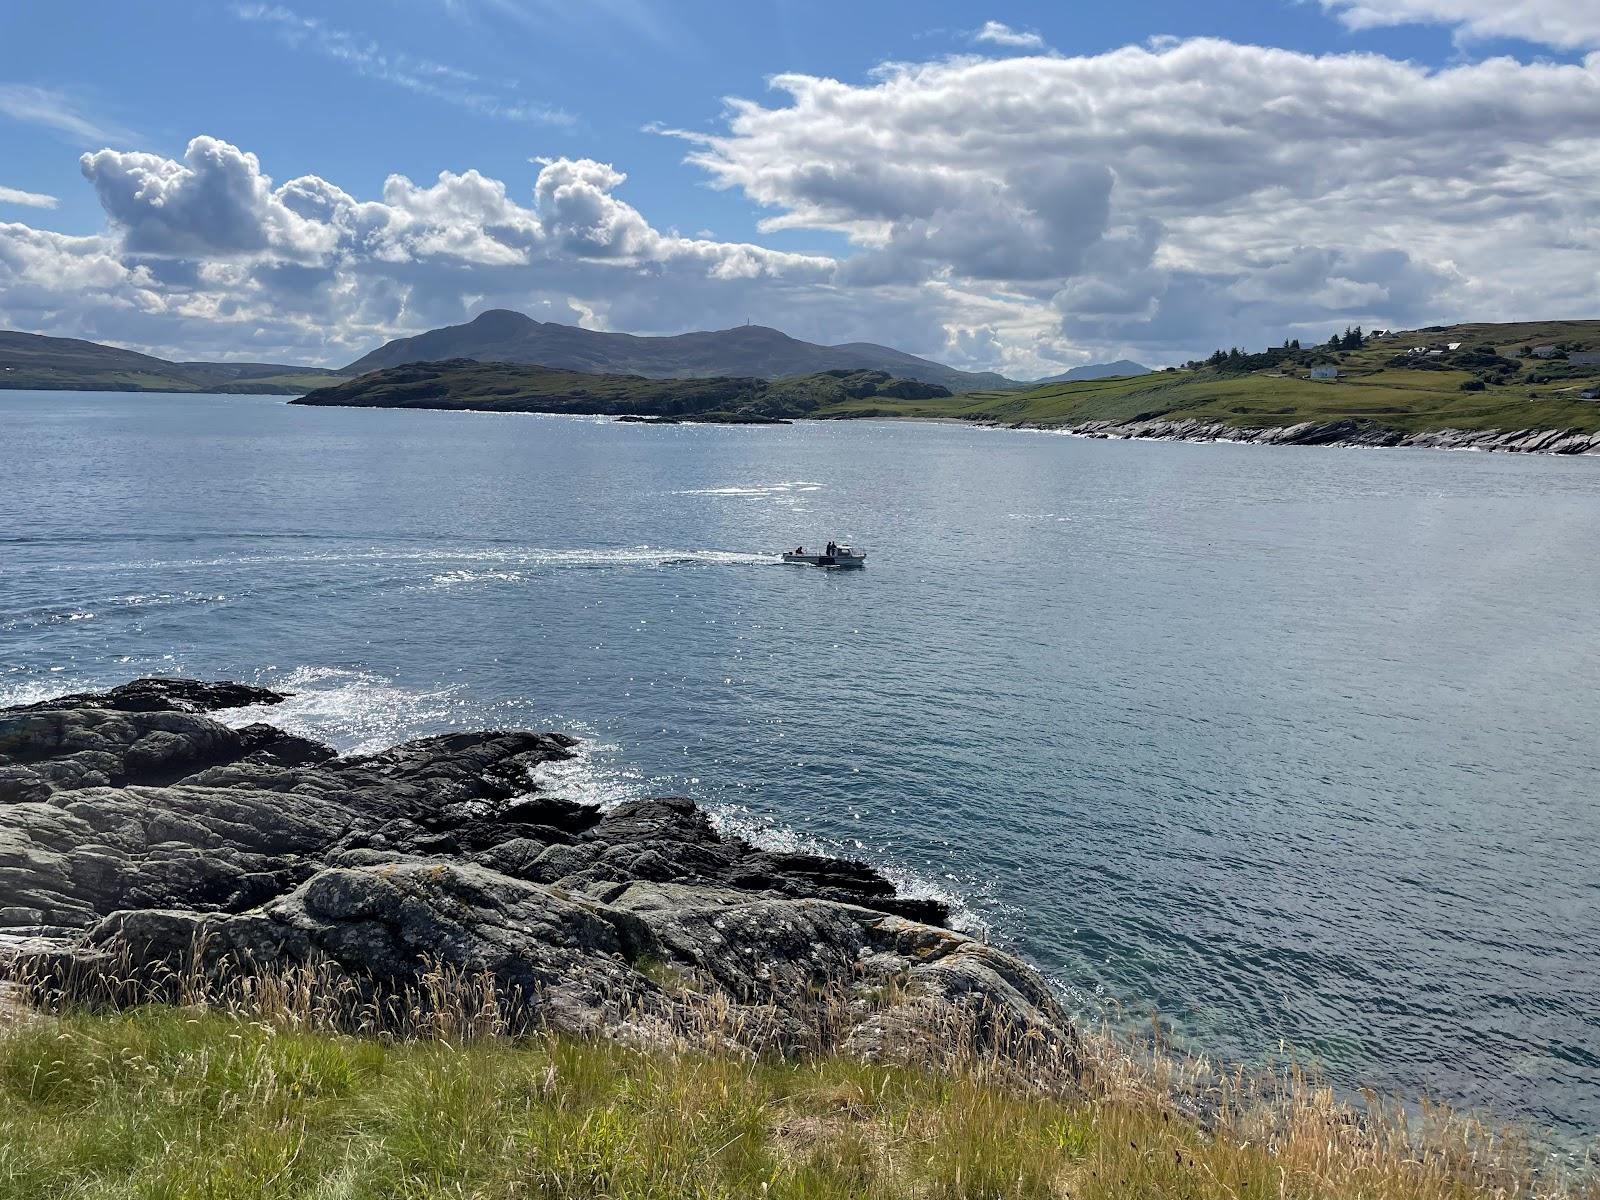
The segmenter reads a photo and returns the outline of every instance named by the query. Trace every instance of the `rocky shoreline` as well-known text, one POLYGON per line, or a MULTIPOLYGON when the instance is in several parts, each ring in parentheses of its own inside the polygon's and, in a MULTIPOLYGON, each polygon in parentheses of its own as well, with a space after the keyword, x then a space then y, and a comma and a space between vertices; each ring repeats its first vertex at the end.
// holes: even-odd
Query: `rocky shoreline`
POLYGON ((1574 430, 1446 430, 1409 434, 1371 422, 1350 419, 1322 422, 1306 422, 1277 428, 1242 428, 1220 422, 1191 419, 1153 418, 1128 421, 1092 421, 1069 425, 1018 423, 1008 427, 1059 432, 1093 439, 1160 440, 1365 448, 1416 448, 1569 455, 1600 454, 1600 434, 1574 430))
POLYGON ((997 1031, 1071 1050, 1076 1036, 1044 979, 1018 959, 949 928, 945 904, 901 896, 876 869, 844 860, 766 850, 720 833, 688 798, 641 799, 603 810, 564 798, 540 768, 572 757, 575 739, 554 733, 492 731, 424 737, 376 754, 349 757, 265 723, 232 728, 208 714, 281 702, 284 695, 246 685, 144 678, 117 688, 0 710, 0 975, 73 982, 73 989, 189 971, 329 969, 360 992, 412 986, 432 964, 476 975, 525 1000, 527 1022, 566 1032, 636 1037, 641 1014, 667 1018, 692 995, 800 1028, 808 999, 827 994, 838 1007, 838 1048, 870 1055, 909 1039, 941 1037, 955 1012, 984 1035, 997 1031))

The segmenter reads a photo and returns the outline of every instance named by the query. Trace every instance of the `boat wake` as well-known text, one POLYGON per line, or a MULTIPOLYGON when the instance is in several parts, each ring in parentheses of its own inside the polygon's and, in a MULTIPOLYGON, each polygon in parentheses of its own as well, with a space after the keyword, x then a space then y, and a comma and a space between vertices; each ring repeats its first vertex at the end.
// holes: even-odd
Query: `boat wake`
POLYGON ((670 494, 684 496, 700 496, 759 499, 763 498, 786 497, 823 490, 826 485, 813 481, 788 481, 774 484, 762 485, 680 490, 670 494))

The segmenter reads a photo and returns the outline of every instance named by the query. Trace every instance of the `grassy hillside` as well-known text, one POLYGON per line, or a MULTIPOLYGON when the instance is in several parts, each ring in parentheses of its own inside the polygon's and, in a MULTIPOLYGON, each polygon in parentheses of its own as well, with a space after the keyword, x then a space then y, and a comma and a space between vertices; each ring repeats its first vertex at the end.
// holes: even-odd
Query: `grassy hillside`
POLYGON ((1523 346, 1560 344, 1600 352, 1600 321, 1452 326, 1368 343, 1352 351, 1306 350, 1300 360, 1244 372, 1212 367, 1160 372, 1151 375, 1052 384, 1023 391, 975 393, 946 400, 903 403, 855 400, 825 409, 819 417, 918 416, 1060 425, 1154 417, 1197 418, 1250 429, 1352 418, 1408 433, 1445 429, 1571 429, 1600 432, 1600 403, 1580 400, 1583 389, 1600 386, 1600 367, 1517 356, 1523 346), (1395 360, 1412 346, 1462 342, 1461 351, 1399 363, 1395 360), (1307 379, 1312 360, 1335 364, 1342 374, 1335 383, 1307 379), (1463 391, 1480 382, 1483 390, 1463 391), (1492 355, 1474 347, 1494 347, 1492 355))
POLYGON ((1204 1100, 1212 1113, 1203 1124, 1175 1102, 1174 1081, 1101 1044, 1095 1081, 1061 1091, 1049 1081, 1010 1081, 973 1064, 963 1071, 876 1065, 834 1055, 762 1059, 681 1045, 645 1049, 560 1037, 385 1040, 314 1031, 296 1022, 188 1008, 147 1007, 119 1015, 32 1016, 0 1024, 0 1197, 37 1200, 145 1198, 452 1197, 718 1198, 1036 1200, 1501 1200, 1532 1196, 1596 1200, 1596 1187, 1537 1175, 1538 1158, 1520 1144, 1440 1113, 1411 1124, 1370 1112, 1365 1118, 1291 1072, 1270 1102, 1253 1094, 1240 1077, 1221 1077, 1204 1100))
POLYGON ((305 405, 622 415, 687 420, 769 420, 808 416, 819 410, 874 399, 949 398, 945 388, 891 377, 884 372, 841 370, 771 381, 759 378, 657 379, 628 375, 598 375, 534 366, 458 359, 388 368, 309 393, 293 403, 305 405))
POLYGON ((175 362, 93 342, 0 330, 0 389, 196 392, 220 392, 240 394, 297 394, 341 377, 328 369, 254 363, 175 362))

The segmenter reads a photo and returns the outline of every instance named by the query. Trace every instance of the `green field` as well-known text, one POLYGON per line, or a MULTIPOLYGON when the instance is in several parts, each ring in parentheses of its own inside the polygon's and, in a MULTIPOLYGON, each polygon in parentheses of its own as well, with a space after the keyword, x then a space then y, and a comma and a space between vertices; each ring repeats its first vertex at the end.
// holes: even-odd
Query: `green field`
POLYGON ((1467 347, 1492 344, 1504 355, 1514 355, 1522 346, 1567 343, 1584 350, 1600 350, 1600 321, 1507 325, 1469 325, 1413 333, 1353 350, 1323 355, 1342 373, 1336 382, 1310 381, 1303 366, 1237 374, 1208 368, 1051 385, 1030 390, 972 393, 945 400, 914 402, 854 401, 825 408, 817 416, 840 418, 879 416, 935 417, 1068 427, 1091 421, 1128 421, 1142 418, 1201 419, 1243 428, 1275 428, 1310 421, 1358 420, 1407 433, 1452 429, 1482 430, 1569 429, 1600 433, 1600 403, 1578 399, 1585 387, 1600 387, 1600 367, 1575 367, 1529 358, 1509 359, 1514 372, 1507 382, 1487 383, 1483 391, 1463 391, 1461 385, 1478 374, 1468 369, 1425 369, 1389 365, 1396 355, 1411 345, 1458 341, 1467 347))

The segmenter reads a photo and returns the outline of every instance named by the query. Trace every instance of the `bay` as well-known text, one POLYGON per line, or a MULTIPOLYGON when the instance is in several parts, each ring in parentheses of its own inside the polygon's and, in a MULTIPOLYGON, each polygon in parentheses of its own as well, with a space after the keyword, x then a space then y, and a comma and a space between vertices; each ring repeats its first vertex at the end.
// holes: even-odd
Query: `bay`
POLYGON ((501 725, 566 728, 587 740, 560 785, 602 803, 644 793, 689 793, 745 835, 862 857, 891 869, 907 888, 954 899, 964 921, 1040 964, 1082 1014, 1135 1022, 1157 1011, 1189 1047, 1255 1062, 1287 1041, 1341 1084, 1465 1103, 1579 1136, 1600 1131, 1600 854, 1596 841, 1600 461, 1470 454, 1108 442, 926 423, 813 423, 777 428, 630 425, 553 416, 301 409, 275 398, 0 392, 0 704, 162 672, 257 681, 299 693, 265 717, 354 751, 444 729, 501 725), (776 551, 832 538, 867 548, 866 571, 836 574, 776 564, 776 551))

